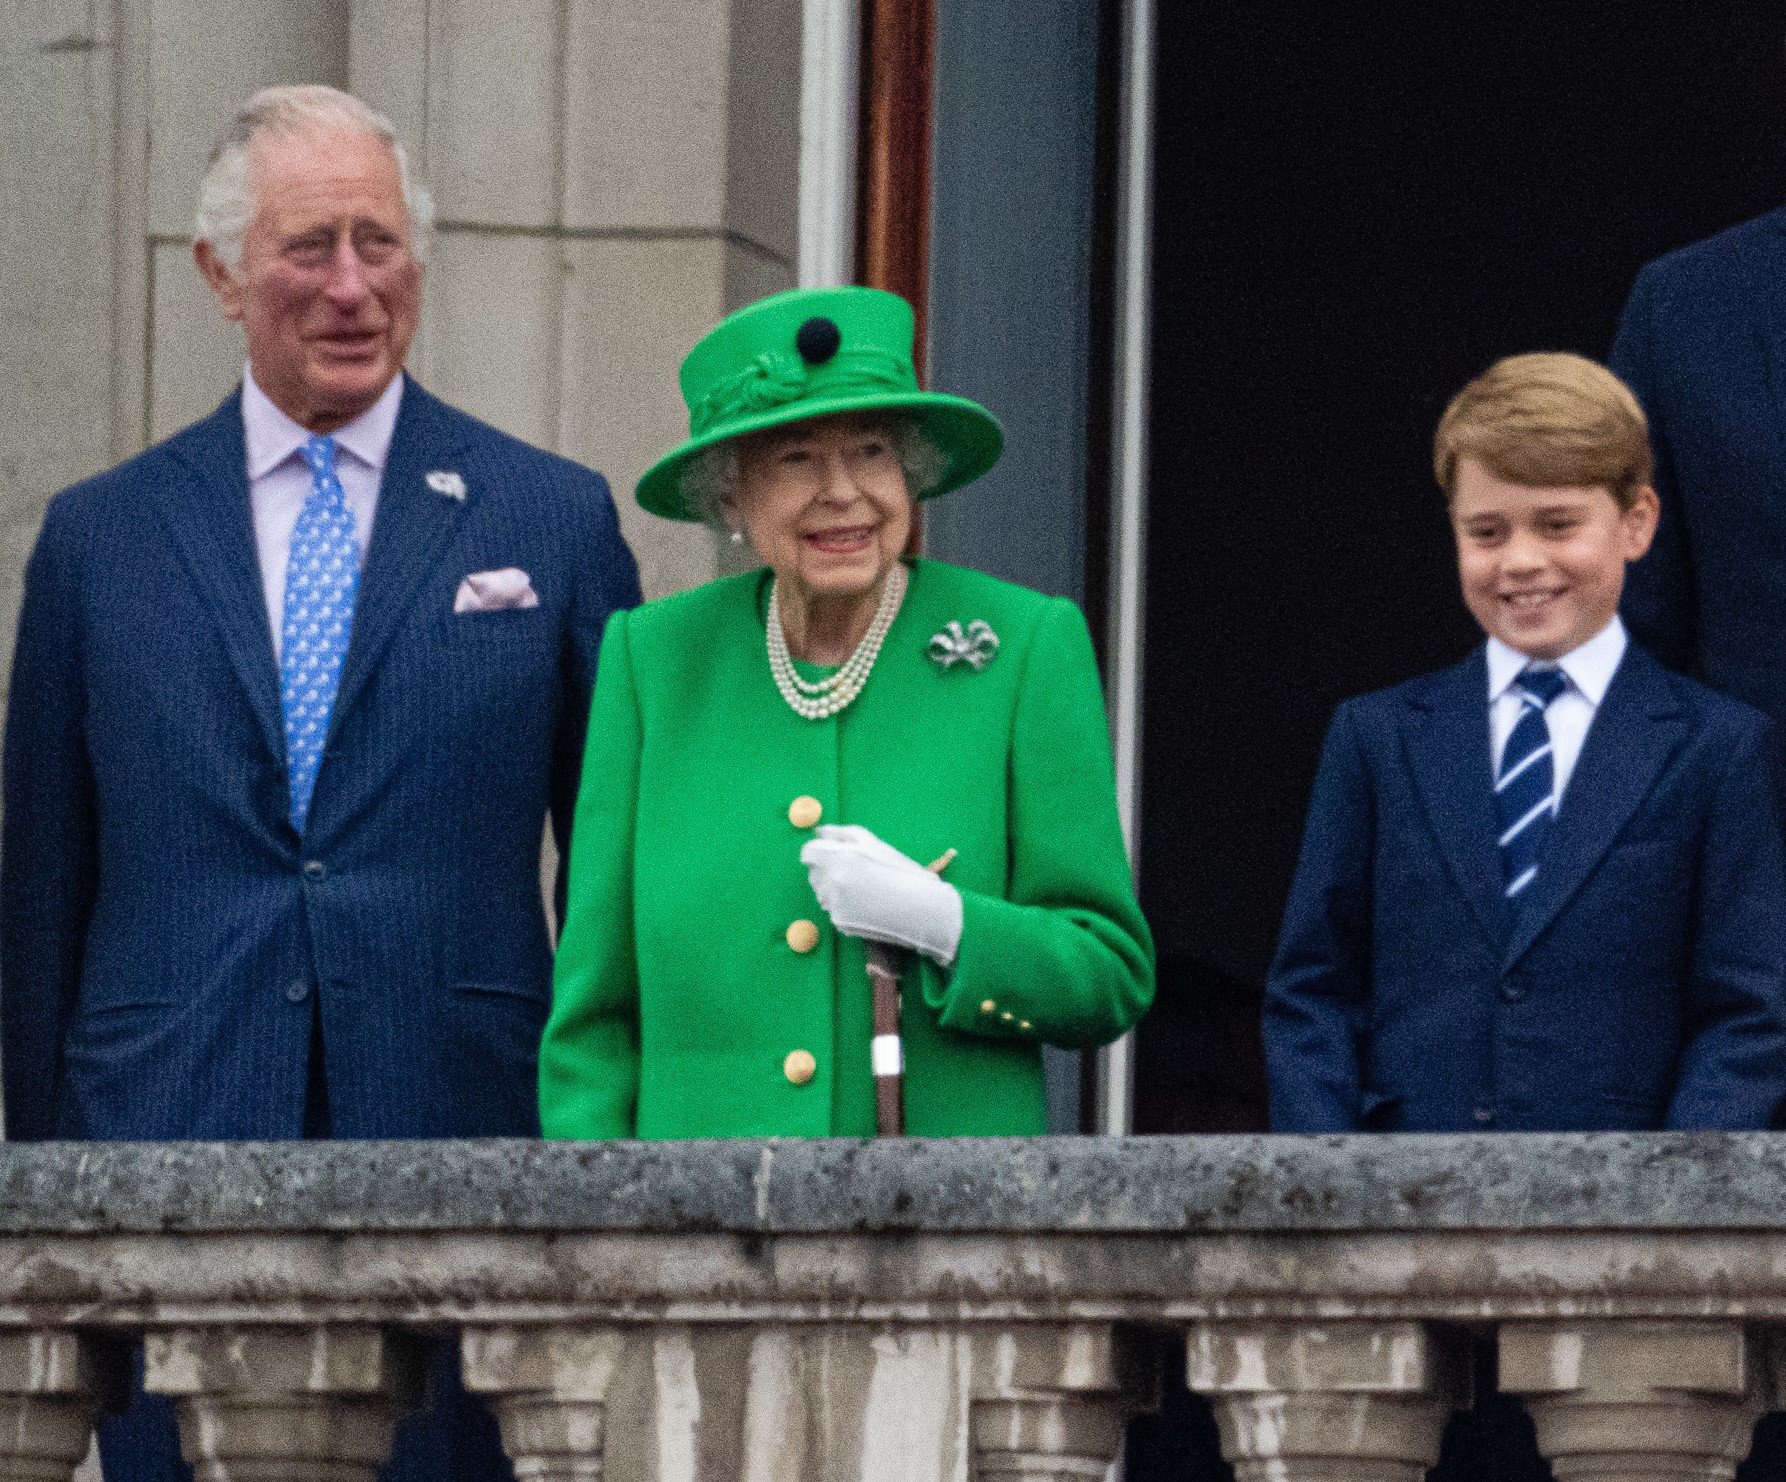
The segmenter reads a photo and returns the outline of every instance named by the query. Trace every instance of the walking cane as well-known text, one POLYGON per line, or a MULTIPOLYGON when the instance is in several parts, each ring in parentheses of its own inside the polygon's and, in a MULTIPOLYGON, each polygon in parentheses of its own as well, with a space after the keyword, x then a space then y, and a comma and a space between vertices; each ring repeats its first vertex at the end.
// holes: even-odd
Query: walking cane
MULTIPOLYGON (((873 1030, 871 1053, 874 1079, 877 1135, 904 1136, 903 1077, 904 1068, 901 1032, 901 970, 913 954, 888 944, 870 941, 866 945, 866 971, 871 985, 873 1030)), ((953 847, 925 868, 939 875, 957 855, 953 847)))

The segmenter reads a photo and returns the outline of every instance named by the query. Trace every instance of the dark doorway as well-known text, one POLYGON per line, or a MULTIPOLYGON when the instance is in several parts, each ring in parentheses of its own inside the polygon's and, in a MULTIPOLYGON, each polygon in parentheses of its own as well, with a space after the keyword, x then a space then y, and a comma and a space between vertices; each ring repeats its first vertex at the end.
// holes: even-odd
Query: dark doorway
POLYGON ((1139 1032, 1139 1130, 1160 1133, 1264 1126, 1257 1002, 1298 847, 1304 807, 1325 726, 1337 700, 1455 662, 1477 638, 1455 592, 1447 525, 1428 467, 1430 431, 1449 394, 1498 355, 1545 347, 1605 356, 1633 273, 1644 260, 1786 201, 1786 22, 1777 0, 1713 0, 1649 5, 1623 0, 1379 0, 1369 5, 1166 2, 1159 5, 1153 411, 1141 885, 1161 955, 1160 1001, 1139 1032))

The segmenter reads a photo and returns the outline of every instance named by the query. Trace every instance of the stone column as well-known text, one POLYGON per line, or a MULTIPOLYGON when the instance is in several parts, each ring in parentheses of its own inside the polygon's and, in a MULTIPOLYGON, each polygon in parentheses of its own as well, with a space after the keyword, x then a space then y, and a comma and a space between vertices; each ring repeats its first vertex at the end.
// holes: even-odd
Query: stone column
POLYGON ((1416 1482, 1436 1460, 1449 1412, 1469 1403, 1467 1350, 1458 1334, 1416 1322, 1337 1321, 1317 1323, 1225 1322, 1200 1324, 1189 1334, 1187 1384, 1214 1403, 1224 1455, 1235 1468, 1237 1482, 1416 1482))
POLYGON ((102 1402, 122 1397, 124 1382, 123 1355, 99 1348, 93 1341, 69 1331, 22 1330, 0 1333, 0 1482, 66 1482, 87 1452, 94 1415, 102 1402))
POLYGON ((1762 1411, 1758 1357, 1741 1323, 1689 1320, 1666 1322, 1595 1321, 1503 1324, 1499 1338, 1500 1388, 1521 1396, 1536 1425, 1538 1446, 1559 1482, 1578 1478, 1729 1479, 1750 1449, 1753 1426, 1762 1411))
POLYGON ((971 1419, 975 1477, 983 1482, 1022 1478, 1029 1482, 1102 1479, 1117 1456, 1128 1416, 1157 1404, 1158 1377, 1146 1353, 1109 1324, 1071 1325, 1024 1325, 984 1341, 975 1359, 971 1419))
POLYGON ((149 1334, 146 1343, 146 1389, 177 1398, 182 1449, 200 1482, 371 1482, 389 1452, 395 1419, 421 1400, 421 1355, 411 1343, 363 1326, 185 1327, 149 1334))
POLYGON ((438 202, 438 227, 412 368, 429 388, 508 431, 600 470, 608 477, 649 598, 710 579, 720 559, 709 531, 645 514, 631 497, 638 475, 688 432, 676 368, 699 336, 731 308, 794 284, 799 183, 801 0, 508 0, 351 0, 350 86, 390 115, 413 144, 438 202))
POLYGON ((565 1326, 467 1328, 462 1337, 462 1376, 469 1391, 491 1395, 505 1448, 521 1482, 596 1482, 604 1476, 607 1395, 627 1339, 620 1329, 565 1326))

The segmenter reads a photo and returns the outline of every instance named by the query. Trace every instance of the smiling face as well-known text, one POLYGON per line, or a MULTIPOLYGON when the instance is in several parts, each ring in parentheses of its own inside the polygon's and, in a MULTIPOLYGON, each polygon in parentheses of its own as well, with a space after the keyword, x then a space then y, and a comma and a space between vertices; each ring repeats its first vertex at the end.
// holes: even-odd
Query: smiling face
POLYGON ((419 315, 422 271, 411 250, 410 224, 395 156, 387 144, 371 134, 325 130, 290 136, 261 135, 250 146, 250 177, 256 207, 243 238, 240 265, 228 267, 208 242, 197 243, 195 255, 227 318, 243 323, 254 379, 278 407, 313 432, 331 432, 368 410, 404 365, 419 315))
POLYGON ((740 525, 758 554, 777 573, 784 596, 809 606, 817 602, 864 602, 871 610, 883 579, 904 550, 911 526, 912 501, 891 426, 879 418, 842 414, 811 419, 742 439, 739 455, 739 494, 725 513, 740 525))
POLYGON ((1464 602, 1485 631, 1530 658, 1545 660, 1559 659, 1601 631, 1617 612, 1627 564, 1646 553, 1655 530, 1658 506, 1653 489, 1640 488, 1626 509, 1604 488, 1571 487, 1535 488, 1504 481, 1471 458, 1459 463, 1451 507, 1464 602))

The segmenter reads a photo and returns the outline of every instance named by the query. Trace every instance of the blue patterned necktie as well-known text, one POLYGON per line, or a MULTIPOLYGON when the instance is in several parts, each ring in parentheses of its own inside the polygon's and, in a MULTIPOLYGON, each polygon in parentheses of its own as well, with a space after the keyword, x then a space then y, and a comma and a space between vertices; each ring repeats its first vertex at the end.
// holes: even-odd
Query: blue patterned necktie
POLYGON ((1567 685, 1562 671, 1527 668, 1519 675, 1516 688, 1523 707, 1504 749, 1495 792, 1506 900, 1515 902, 1535 879, 1554 813, 1554 770, 1551 739, 1545 712, 1567 685))
POLYGON ((336 446, 332 438, 312 436, 300 451, 311 474, 311 487, 294 528, 287 568, 281 632, 281 699, 287 754, 291 822, 298 833, 303 833, 352 628, 359 573, 353 523, 335 467, 336 446))

